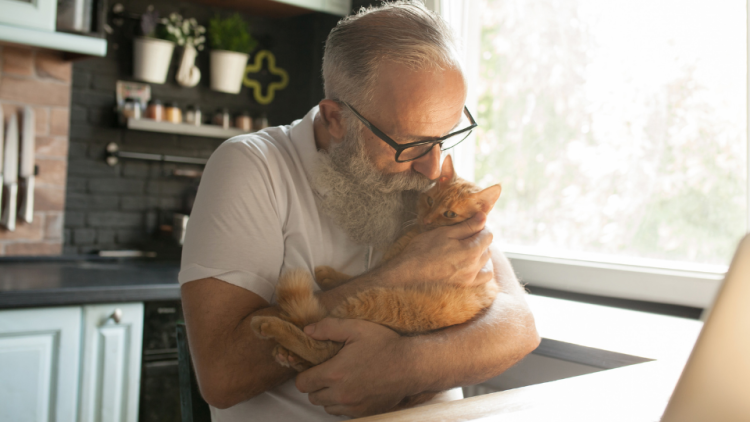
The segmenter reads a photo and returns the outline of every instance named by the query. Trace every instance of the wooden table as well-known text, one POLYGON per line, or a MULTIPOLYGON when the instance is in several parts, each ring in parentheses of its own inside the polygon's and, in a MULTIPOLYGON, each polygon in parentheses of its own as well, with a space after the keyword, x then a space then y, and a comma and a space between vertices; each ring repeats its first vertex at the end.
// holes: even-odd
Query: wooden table
POLYGON ((528 421, 658 421, 665 408, 702 325, 700 321, 651 314, 530 295, 528 300, 537 321, 537 327, 542 337, 607 350, 655 359, 655 361, 628 366, 561 380, 445 403, 439 403, 392 413, 357 419, 362 422, 389 421, 431 422, 444 421, 482 421, 501 420, 505 422, 528 421))

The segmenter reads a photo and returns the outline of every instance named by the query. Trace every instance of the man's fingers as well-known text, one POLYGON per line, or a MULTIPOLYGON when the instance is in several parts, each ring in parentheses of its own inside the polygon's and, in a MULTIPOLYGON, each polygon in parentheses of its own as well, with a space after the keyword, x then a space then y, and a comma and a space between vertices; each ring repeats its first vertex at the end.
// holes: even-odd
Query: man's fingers
POLYGON ((356 336, 359 332, 358 325, 359 321, 350 319, 326 318, 314 324, 310 324, 304 328, 304 333, 316 340, 328 340, 345 343, 352 337, 356 336))
POLYGON ((482 212, 478 212, 472 217, 460 223, 450 227, 448 237, 455 239, 462 240, 470 237, 481 231, 484 227, 487 218, 486 214, 482 212))
POLYGON ((318 406, 329 406, 342 405, 340 398, 334 396, 335 394, 332 388, 324 388, 323 389, 313 392, 308 395, 308 398, 311 404, 318 406))
POLYGON ((320 368, 325 365, 325 363, 311 368, 298 374, 295 381, 295 385, 298 390, 303 393, 313 393, 323 389, 325 389, 329 386, 328 380, 323 378, 324 370, 320 368))

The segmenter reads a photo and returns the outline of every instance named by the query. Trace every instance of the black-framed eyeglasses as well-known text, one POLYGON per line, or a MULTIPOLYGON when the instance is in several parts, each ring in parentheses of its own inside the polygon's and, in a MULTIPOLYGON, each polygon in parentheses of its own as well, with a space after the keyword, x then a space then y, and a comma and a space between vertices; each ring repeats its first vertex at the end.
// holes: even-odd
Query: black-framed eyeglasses
POLYGON ((415 160, 429 153, 435 145, 440 145, 441 151, 444 151, 454 147, 466 139, 471 133, 474 128, 478 126, 476 122, 466 106, 464 106, 463 112, 470 124, 469 126, 439 138, 426 140, 404 144, 400 144, 396 142, 362 116, 359 112, 346 102, 341 102, 374 134, 390 146, 396 150, 395 157, 396 162, 407 162, 415 160))

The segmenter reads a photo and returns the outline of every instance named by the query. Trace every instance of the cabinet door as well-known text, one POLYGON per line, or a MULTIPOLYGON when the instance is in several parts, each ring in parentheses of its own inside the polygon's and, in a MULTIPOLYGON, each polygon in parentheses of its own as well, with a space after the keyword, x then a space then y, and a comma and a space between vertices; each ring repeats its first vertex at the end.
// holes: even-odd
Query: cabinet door
POLYGON ((0 311, 0 421, 28 422, 45 421, 73 421, 76 416, 80 351, 81 308, 77 307, 56 308, 0 311))
POLYGON ((79 422, 136 422, 138 413, 143 321, 143 303, 138 303, 125 304, 95 305, 83 307, 83 332, 84 337, 81 384, 79 422))
POLYGON ((0 23, 10 24, 11 25, 38 29, 48 31, 55 31, 56 22, 57 0, 0 0, 0 23))

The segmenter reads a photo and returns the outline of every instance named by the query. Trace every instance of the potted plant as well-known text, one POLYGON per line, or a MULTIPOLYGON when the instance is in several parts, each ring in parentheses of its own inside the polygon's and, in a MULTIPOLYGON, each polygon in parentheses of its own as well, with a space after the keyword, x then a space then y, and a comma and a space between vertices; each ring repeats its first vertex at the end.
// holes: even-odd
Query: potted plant
POLYGON ((134 38, 134 66, 133 75, 135 79, 153 83, 163 84, 166 80, 167 74, 171 60, 175 44, 172 40, 166 39, 169 32, 163 30, 159 30, 160 21, 158 12, 151 9, 142 15, 141 20, 141 28, 143 36, 134 38))
POLYGON ((240 92, 247 62, 249 55, 257 46, 257 42, 251 35, 247 24, 239 14, 235 13, 230 17, 223 19, 217 16, 211 19, 209 25, 209 39, 212 47, 211 56, 211 88, 217 91, 236 94, 240 92))

